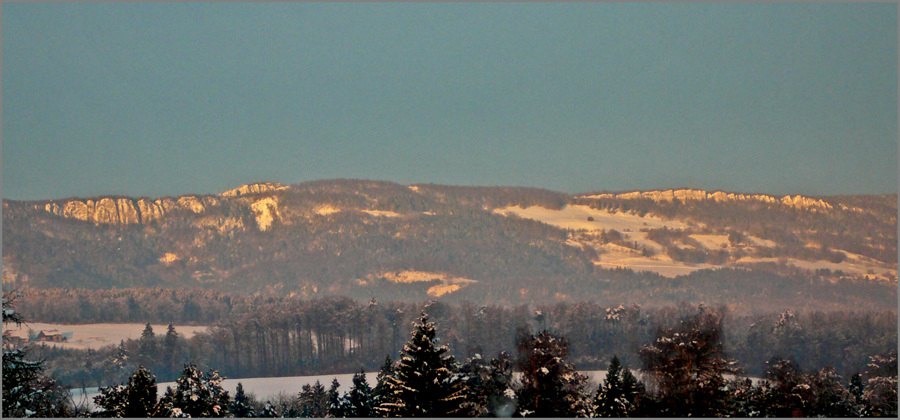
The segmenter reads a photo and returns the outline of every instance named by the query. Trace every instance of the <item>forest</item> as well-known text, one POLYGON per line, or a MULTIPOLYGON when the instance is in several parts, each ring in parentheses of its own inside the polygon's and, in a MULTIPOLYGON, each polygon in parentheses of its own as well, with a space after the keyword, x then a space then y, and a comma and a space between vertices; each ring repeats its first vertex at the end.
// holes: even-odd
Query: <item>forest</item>
MULTIPOLYGON (((57 394, 67 387, 99 386, 104 390, 95 404, 103 409, 92 415, 114 417, 138 413, 142 416, 215 416, 355 417, 360 416, 501 416, 514 415, 548 417, 597 416, 791 416, 797 408, 802 416, 866 416, 896 413, 896 312, 791 312, 736 316, 726 308, 686 304, 648 310, 636 305, 607 307, 590 302, 516 307, 455 305, 438 302, 370 302, 366 305, 347 298, 329 297, 296 302, 263 304, 230 321, 219 322, 208 331, 186 340, 172 327, 158 334, 148 325, 142 337, 96 351, 67 350, 41 347, 4 351, 4 401, 31 401, 30 397, 6 393, 12 390, 43 390, 33 402, 38 407, 55 404, 55 415, 88 415, 57 394), (380 370, 379 381, 371 386, 358 374, 348 395, 340 395, 319 383, 287 401, 258 401, 251 395, 229 395, 216 386, 224 378, 348 373, 380 370), (577 369, 608 369, 610 375, 598 389, 589 389, 577 369), (179 386, 159 398, 149 395, 150 383, 176 380, 179 386), (422 383, 408 384, 424 374, 437 379, 437 389, 422 383), (423 394, 440 396, 432 401, 417 401, 423 394), (628 368, 641 372, 644 380, 637 379, 628 368), (764 379, 756 384, 745 379, 750 376, 764 379), (512 380, 512 372, 521 372, 521 379, 512 380), (404 393, 410 387, 427 391, 404 393), (190 394, 205 401, 199 406, 190 394), (32 374, 14 375, 34 368, 32 374), (29 386, 10 386, 19 381, 29 386)), ((3 323, 20 322, 21 315, 9 304, 3 323)), ((11 406, 4 404, 4 416, 16 414, 11 406)))

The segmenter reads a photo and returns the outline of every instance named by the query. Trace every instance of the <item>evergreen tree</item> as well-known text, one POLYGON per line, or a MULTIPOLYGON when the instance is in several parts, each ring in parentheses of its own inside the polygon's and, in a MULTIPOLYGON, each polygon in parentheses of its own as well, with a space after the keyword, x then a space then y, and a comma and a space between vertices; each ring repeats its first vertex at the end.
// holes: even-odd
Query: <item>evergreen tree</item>
POLYGON ((343 400, 338 391, 340 386, 339 381, 334 377, 331 386, 327 392, 327 402, 328 400, 327 410, 328 416, 335 418, 345 417, 343 400))
POLYGON ((810 384, 812 395, 810 411, 806 416, 827 417, 857 417, 861 414, 855 399, 848 389, 843 386, 843 378, 835 373, 835 370, 831 367, 826 367, 811 377, 810 384))
POLYGON ((230 398, 227 392, 221 386, 223 379, 215 370, 211 370, 205 375, 193 365, 186 365, 181 375, 177 380, 175 389, 169 387, 158 405, 157 414, 165 416, 177 416, 183 414, 193 417, 221 417, 225 415, 230 404, 230 398))
POLYGON ((138 370, 133 374, 129 381, 127 399, 128 405, 125 407, 124 416, 130 418, 138 418, 149 417, 157 403, 157 391, 156 379, 148 369, 140 366, 138 370))
POLYGON ((373 390, 372 395, 372 399, 373 415, 377 417, 385 417, 388 413, 388 403, 394 402, 394 396, 390 389, 388 382, 389 378, 393 375, 393 362, 390 356, 386 355, 384 363, 382 365, 376 378, 376 385, 373 390))
POLYGON ((328 416, 328 394, 324 386, 318 380, 311 386, 308 384, 303 386, 298 397, 300 408, 300 416, 304 417, 323 418, 328 416))
POLYGON ((774 357, 767 362, 767 369, 764 376, 766 381, 760 385, 763 392, 763 400, 760 406, 762 415, 774 417, 803 417, 809 412, 808 403, 811 399, 808 381, 794 362, 790 360, 774 357))
MULTIPOLYGON (((125 342, 121 340, 119 345, 114 352, 104 359, 102 366, 102 370, 105 377, 111 379, 112 383, 123 382, 129 377, 129 373, 133 371, 135 367, 125 342)), ((98 384, 99 387, 99 379, 98 384)))
MULTIPOLYGON (((3 338, 2 361, 2 417, 70 417, 73 413, 67 402, 68 393, 60 387, 56 380, 51 379, 43 375, 43 362, 28 360, 26 348, 16 348, 8 341, 8 337, 4 334, 3 338)), ((16 291, 4 291, 2 295, 2 321, 4 329, 10 324, 15 324, 18 328, 23 322, 23 318, 14 310, 14 300, 20 296, 16 291)))
POLYGON ((150 323, 148 321, 141 335, 139 342, 139 351, 140 363, 144 365, 149 366, 157 361, 157 346, 155 334, 150 323))
POLYGON ((373 404, 373 391, 367 382, 364 371, 361 369, 359 373, 354 374, 353 379, 353 384, 349 392, 345 394, 344 399, 346 402, 346 407, 343 414, 347 417, 355 418, 362 417, 374 417, 373 404))
POLYGON ((109 387, 100 388, 100 395, 94 397, 94 405, 100 408, 97 415, 101 417, 117 418, 121 418, 125 417, 124 412, 128 403, 127 396, 127 386, 119 384, 109 387))
POLYGON ((851 378, 848 390, 855 398, 857 402, 861 404, 863 401, 863 396, 864 388, 862 380, 862 375, 857 372, 851 378))
POLYGON ((391 376, 386 379, 390 391, 395 397, 394 401, 382 403, 381 407, 386 408, 392 416, 411 417, 445 417, 455 415, 460 408, 463 397, 459 384, 452 382, 451 377, 453 373, 453 357, 443 355, 448 351, 446 346, 437 347, 435 343, 436 334, 433 323, 429 322, 427 313, 423 310, 410 339, 403 349, 403 355, 396 365, 391 376))
POLYGON ((269 401, 267 401, 263 409, 260 413, 258 417, 261 418, 276 418, 280 416, 279 414, 269 401))
POLYGON ((176 360, 178 341, 178 335, 172 323, 167 326, 167 331, 163 343, 162 359, 161 361, 165 374, 171 374, 175 373, 176 365, 177 361, 176 360))
POLYGON ((157 403, 157 389, 155 376, 142 365, 130 377, 127 385, 119 385, 101 389, 101 395, 95 397, 95 405, 102 408, 101 416, 117 418, 123 417, 128 418, 143 418, 150 417, 155 411, 157 403))
POLYGON ((618 357, 614 355, 607 370, 605 382, 599 386, 593 404, 594 413, 598 417, 629 417, 634 412, 638 397, 643 391, 643 385, 638 381, 627 367, 623 367, 618 357))
POLYGON ((884 355, 871 356, 865 376, 867 381, 863 395, 866 406, 865 415, 897 417, 898 413, 898 371, 897 350, 895 349, 884 355))
POLYGON ((465 400, 462 406, 463 410, 460 414, 472 417, 508 417, 512 415, 515 407, 515 394, 512 388, 512 362, 506 352, 501 352, 497 358, 493 359, 488 363, 477 353, 467 360, 459 369, 457 374, 465 392, 465 400))
POLYGON ((722 314, 709 310, 700 305, 695 312, 682 317, 676 326, 669 328, 658 327, 656 340, 650 345, 643 347, 640 352, 647 371, 652 374, 658 387, 660 403, 664 410, 661 414, 668 416, 718 416, 724 413, 728 397, 724 394, 725 384, 724 373, 733 372, 732 361, 727 359, 721 342, 722 314))
POLYGON ((378 376, 375 377, 375 387, 372 391, 372 405, 376 411, 380 411, 379 407, 384 403, 387 403, 393 401, 393 396, 388 385, 388 380, 394 373, 394 361, 392 360, 390 355, 384 356, 384 363, 381 364, 381 368, 378 371, 378 376))
POLYGON ((565 360, 568 355, 568 343, 566 339, 555 335, 546 330, 534 335, 520 331, 517 347, 519 354, 518 365, 522 373, 522 384, 517 393, 518 401, 517 415, 529 417, 562 417, 589 416, 590 407, 586 400, 585 389, 588 380, 587 376, 579 374, 574 367, 565 360))
POLYGON ((255 411, 251 405, 249 397, 245 393, 242 383, 238 381, 234 397, 229 408, 229 412, 235 417, 240 418, 250 418, 255 417, 255 411))

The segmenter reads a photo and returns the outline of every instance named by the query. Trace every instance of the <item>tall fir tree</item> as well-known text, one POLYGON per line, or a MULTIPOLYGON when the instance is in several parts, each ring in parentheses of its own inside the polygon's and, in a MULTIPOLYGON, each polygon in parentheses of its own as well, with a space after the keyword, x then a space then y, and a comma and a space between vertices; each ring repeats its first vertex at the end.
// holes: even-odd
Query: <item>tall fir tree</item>
POLYGON ((245 393, 242 383, 238 381, 234 397, 229 408, 229 412, 236 418, 250 418, 255 417, 255 409, 251 406, 249 397, 245 393))
MULTIPOLYGON (((2 358, 2 417, 70 417, 73 413, 67 402, 69 394, 59 386, 58 382, 44 375, 44 365, 42 361, 29 360, 27 348, 18 347, 10 343, 8 335, 3 335, 2 358)), ((5 329, 10 323, 19 328, 24 321, 20 314, 16 312, 14 301, 22 295, 15 291, 3 291, 2 296, 2 323, 5 329)))
POLYGON ((211 370, 204 374, 192 364, 186 366, 177 380, 175 389, 169 387, 157 406, 155 416, 165 416, 169 417, 185 415, 192 417, 224 417, 230 404, 230 395, 222 388, 221 384, 224 379, 215 370, 211 370))
POLYGON ((587 417, 590 413, 590 405, 586 394, 587 376, 579 374, 574 367, 565 360, 568 355, 568 343, 566 339, 555 335, 546 330, 534 335, 520 330, 517 347, 519 352, 518 366, 522 372, 521 385, 517 393, 518 400, 517 415, 528 417, 587 417))
POLYGON ((723 313, 724 308, 714 312, 701 305, 694 311, 681 317, 676 325, 670 328, 661 327, 657 329, 655 342, 639 350, 647 371, 652 375, 658 387, 658 398, 664 410, 661 414, 669 416, 698 416, 711 417, 723 415, 727 405, 724 373, 734 373, 733 362, 727 358, 721 341, 723 313))
POLYGON ((318 380, 312 385, 307 384, 303 386, 299 394, 298 398, 300 409, 300 417, 324 418, 328 416, 328 393, 323 385, 318 380))
POLYGON ((468 359, 459 369, 457 375, 465 390, 465 400, 462 405, 463 411, 459 414, 472 417, 510 417, 513 413, 515 405, 515 395, 512 385, 512 362, 506 352, 501 352, 498 357, 486 363, 479 353, 468 359))
POLYGON ((344 411, 346 407, 342 397, 339 393, 340 384, 337 378, 333 378, 331 385, 327 392, 327 399, 328 403, 327 408, 328 417, 337 418, 345 417, 344 411))
POLYGON ((416 324, 410 340, 403 348, 403 354, 394 368, 391 376, 387 378, 388 388, 396 400, 381 404, 381 408, 386 408, 391 416, 412 417, 446 417, 456 415, 460 408, 464 396, 460 384, 451 380, 455 364, 452 357, 443 355, 448 351, 446 346, 438 347, 435 343, 436 332, 433 323, 429 322, 427 313, 423 310, 416 324))
POLYGON ((599 386, 593 404, 594 415, 598 417, 629 417, 635 410, 637 401, 643 390, 642 384, 638 381, 627 367, 623 367, 618 357, 614 355, 610 362, 604 383, 599 386))
POLYGON ((178 335, 173 324, 170 323, 167 328, 167 331, 163 341, 162 355, 161 364, 165 375, 174 375, 178 364, 176 360, 178 341, 178 335))
POLYGON ((372 393, 372 404, 373 416, 378 417, 386 417, 389 411, 388 404, 394 402, 394 394, 392 393, 388 384, 389 379, 393 374, 394 363, 389 354, 385 356, 385 360, 382 365, 376 378, 376 383, 372 393))
POLYGON ((147 322, 139 340, 139 363, 145 366, 151 366, 158 360, 158 348, 154 331, 150 323, 147 322))
POLYGON ((373 391, 366 379, 364 371, 362 369, 352 377, 352 388, 345 394, 344 399, 346 402, 346 407, 344 411, 344 415, 349 418, 365 418, 374 416, 373 405, 373 391))
POLYGON ((157 403, 157 392, 156 379, 149 370, 140 365, 130 378, 127 385, 119 385, 100 389, 101 394, 94 398, 95 405, 101 408, 100 416, 116 418, 143 418, 150 417, 155 411, 157 403))

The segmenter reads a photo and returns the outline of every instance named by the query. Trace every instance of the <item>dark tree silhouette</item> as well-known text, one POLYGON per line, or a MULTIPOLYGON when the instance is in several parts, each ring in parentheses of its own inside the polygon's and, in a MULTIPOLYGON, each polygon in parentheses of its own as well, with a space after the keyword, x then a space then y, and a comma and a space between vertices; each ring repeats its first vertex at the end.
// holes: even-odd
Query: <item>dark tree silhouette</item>
POLYGON ((517 345, 519 356, 517 364, 522 372, 521 386, 517 392, 518 402, 517 415, 529 417, 562 417, 587 416, 590 410, 585 389, 588 378, 578 373, 573 365, 566 361, 568 354, 568 343, 566 339, 555 335, 545 330, 535 335, 522 331, 517 345))
POLYGON ((454 368, 453 357, 443 355, 448 351, 446 346, 438 347, 435 343, 436 335, 434 324, 429 321, 427 313, 423 310, 410 339, 403 349, 403 354, 393 369, 393 374, 387 378, 388 388, 395 397, 394 401, 381 404, 390 414, 405 417, 445 417, 453 415, 459 411, 463 396, 459 385, 451 381, 454 368))
POLYGON ((725 381, 723 374, 732 372, 734 362, 727 359, 721 342, 722 316, 719 312, 709 310, 701 305, 697 308, 696 312, 682 317, 674 327, 668 328, 660 327, 657 331, 657 337, 652 344, 642 348, 640 352, 646 371, 651 374, 656 385, 659 399, 662 404, 664 415, 681 416, 718 416, 725 410, 726 396, 724 391, 725 381))

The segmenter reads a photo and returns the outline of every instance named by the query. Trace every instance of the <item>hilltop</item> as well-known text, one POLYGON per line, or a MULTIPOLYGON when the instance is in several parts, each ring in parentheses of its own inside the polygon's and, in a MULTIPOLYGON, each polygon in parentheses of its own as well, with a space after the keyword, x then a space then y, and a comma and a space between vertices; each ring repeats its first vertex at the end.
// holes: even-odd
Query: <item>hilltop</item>
POLYGON ((772 305, 801 298, 809 307, 842 308, 860 304, 878 307, 896 307, 897 251, 897 195, 803 197, 681 190, 570 194, 534 188, 449 186, 429 184, 408 185, 366 180, 323 180, 286 186, 272 182, 247 184, 218 194, 152 198, 113 196, 33 201, 3 200, 3 287, 46 289, 176 288, 308 297, 326 295, 411 300, 431 298, 512 304, 527 302, 588 299, 666 302, 682 299, 749 305, 756 301, 772 305), (794 297, 775 292, 788 289, 794 297))

